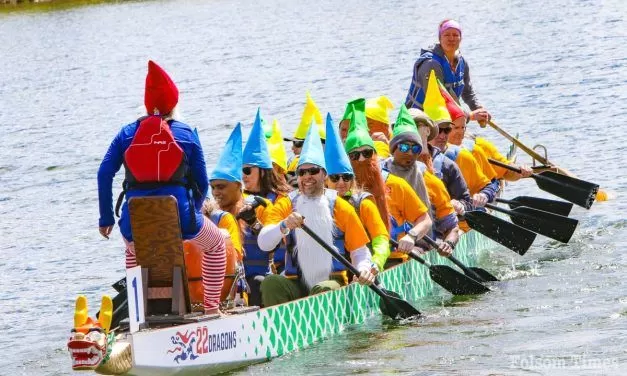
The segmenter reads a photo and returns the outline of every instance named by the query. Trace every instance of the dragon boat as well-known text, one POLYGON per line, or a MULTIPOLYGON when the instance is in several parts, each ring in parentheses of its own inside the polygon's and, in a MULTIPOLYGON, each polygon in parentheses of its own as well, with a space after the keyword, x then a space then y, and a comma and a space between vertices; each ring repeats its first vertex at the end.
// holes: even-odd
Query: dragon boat
MULTIPOLYGON (((87 303, 84 297, 78 298, 74 325, 68 346, 74 370, 92 370, 99 374, 114 375, 139 375, 216 374, 264 361, 304 348, 380 314, 379 297, 366 287, 353 283, 339 289, 266 308, 250 307, 222 317, 190 313, 189 307, 185 307, 185 297, 189 296, 187 288, 179 282, 187 280, 184 264, 180 261, 183 249, 179 233, 174 242, 164 240, 168 220, 160 217, 169 217, 173 228, 178 228, 176 205, 173 197, 162 198, 170 203, 150 202, 151 198, 132 198, 148 202, 147 207, 129 202, 139 267, 127 271, 128 300, 130 325, 110 329, 112 304, 110 298, 104 296, 99 317, 95 320, 87 317, 87 303), (169 315, 150 315, 146 309, 154 292, 150 292, 150 276, 160 275, 152 270, 159 266, 168 265, 171 275, 165 288, 161 285, 159 298, 169 297, 172 309, 169 315), (179 257, 161 258, 156 263, 142 262, 142 247, 150 258, 160 248, 179 257), (142 228, 145 224, 153 235, 149 242, 142 245, 142 228)), ((429 270, 415 261, 408 261, 378 274, 382 285, 406 299, 414 301, 437 292, 437 288, 429 276, 429 270)), ((493 246, 492 240, 472 230, 462 236, 455 252, 458 258, 467 265, 475 265, 480 252, 493 246)), ((435 252, 428 252, 424 258, 435 264, 450 264, 448 259, 442 258, 435 252)))

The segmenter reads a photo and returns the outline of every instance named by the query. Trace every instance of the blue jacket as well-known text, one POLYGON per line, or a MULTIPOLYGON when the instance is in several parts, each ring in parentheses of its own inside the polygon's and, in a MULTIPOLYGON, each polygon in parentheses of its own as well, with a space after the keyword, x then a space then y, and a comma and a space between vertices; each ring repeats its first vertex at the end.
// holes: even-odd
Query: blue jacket
POLYGON ((473 210, 474 206, 472 204, 471 198, 468 187, 458 166, 452 160, 447 157, 437 148, 430 145, 429 144, 428 149, 432 157, 435 171, 435 175, 443 181, 451 198, 459 201, 463 204, 466 211, 473 210))
POLYGON ((469 66, 462 55, 458 54, 456 70, 454 72, 451 66, 445 57, 440 44, 436 44, 426 49, 422 49, 420 56, 415 62, 412 80, 405 102, 407 108, 416 108, 423 109, 423 105, 428 78, 431 70, 434 70, 437 78, 444 84, 450 94, 459 101, 459 98, 463 99, 470 109, 474 110, 481 107, 479 103, 470 80, 469 66))
MULTIPOLYGON (((183 149, 190 170, 191 176, 198 188, 198 192, 194 193, 179 185, 164 186, 156 189, 141 190, 143 189, 129 190, 126 194, 119 223, 121 234, 129 241, 133 241, 128 211, 127 202, 131 197, 142 196, 173 195, 177 199, 183 239, 191 239, 197 234, 203 222, 203 216, 201 212, 202 205, 206 197, 209 185, 203 151, 196 133, 186 124, 176 121, 171 121, 170 126, 174 137, 178 144, 183 149), (196 223, 191 224, 191 210, 195 211, 196 223), (188 199, 193 196, 192 200, 188 199)), ((112 187, 114 175, 120 170, 123 163, 124 153, 130 145, 140 122, 136 121, 123 127, 113 140, 102 161, 98 173, 98 189, 100 217, 99 222, 99 227, 110 226, 115 223, 112 197, 112 187)))

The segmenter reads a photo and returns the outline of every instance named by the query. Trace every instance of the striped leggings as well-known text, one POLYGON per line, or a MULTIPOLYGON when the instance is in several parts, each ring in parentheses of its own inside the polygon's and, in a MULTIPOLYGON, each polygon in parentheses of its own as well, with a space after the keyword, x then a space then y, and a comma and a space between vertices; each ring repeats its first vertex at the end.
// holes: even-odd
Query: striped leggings
MULTIPOLYGON (((205 218, 202 226, 198 234, 189 242, 193 242, 203 251, 202 264, 202 282, 204 290, 204 296, 203 303, 205 311, 212 310, 218 308, 220 303, 220 295, 225 276, 226 262, 226 249, 224 236, 214 224, 209 219, 205 218)), ((124 239, 126 246, 126 269, 137 266, 134 246, 134 242, 129 242, 124 239)))

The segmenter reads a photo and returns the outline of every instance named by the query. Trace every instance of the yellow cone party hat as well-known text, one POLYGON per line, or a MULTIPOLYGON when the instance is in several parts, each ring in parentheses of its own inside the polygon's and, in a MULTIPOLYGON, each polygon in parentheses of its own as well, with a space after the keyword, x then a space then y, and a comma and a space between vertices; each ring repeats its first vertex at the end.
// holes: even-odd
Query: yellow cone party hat
POLYGON ((278 120, 274 119, 271 130, 270 137, 267 137, 266 140, 272 162, 276 163, 284 172, 287 172, 287 153, 284 146, 282 132, 278 120))
POLYGON ((428 81, 423 107, 425 112, 434 122, 447 121, 451 121, 451 118, 447 109, 445 100, 440 92, 438 83, 435 75, 435 71, 431 69, 428 81))
POLYGON ((309 92, 307 90, 306 95, 306 103, 302 115, 300 123, 294 134, 293 139, 305 140, 309 128, 314 122, 318 127, 320 139, 326 139, 325 126, 323 122, 323 118, 320 111, 318 107, 312 98, 309 92))

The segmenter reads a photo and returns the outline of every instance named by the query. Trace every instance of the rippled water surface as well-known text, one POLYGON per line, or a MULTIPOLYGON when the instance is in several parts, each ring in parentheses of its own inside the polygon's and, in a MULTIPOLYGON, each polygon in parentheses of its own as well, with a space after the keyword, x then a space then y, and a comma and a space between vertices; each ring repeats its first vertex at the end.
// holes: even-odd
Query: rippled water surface
MULTIPOLYGON (((397 326, 377 318, 303 351, 245 369, 240 374, 525 374, 534 375, 623 374, 627 358, 627 296, 623 274, 627 269, 624 193, 627 183, 624 171, 625 117, 627 113, 627 5, 619 0, 597 1, 421 1, 211 1, 189 0, 115 3, 46 13, 0 15, 0 246, 0 375, 71 374, 65 344, 71 327, 74 298, 81 291, 95 303, 123 273, 122 241, 117 231, 109 242, 98 236, 96 174, 99 162, 119 127, 133 120, 141 110, 146 62, 150 57, 166 67, 180 87, 183 118, 199 130, 208 163, 211 168, 234 123, 243 121, 248 131, 258 105, 267 119, 276 117, 290 133, 298 122, 307 89, 322 109, 339 118, 346 102, 354 97, 386 94, 398 104, 404 99, 419 48, 434 41, 437 22, 446 17, 459 18, 464 27, 463 51, 470 64, 474 84, 482 103, 492 111, 498 123, 530 144, 541 143, 549 146, 551 158, 584 178, 600 183, 618 197, 587 210, 576 209, 573 215, 582 221, 571 243, 565 246, 542 238, 523 258, 501 247, 486 251, 480 265, 505 279, 495 292, 468 300, 454 300, 446 292, 417 304, 428 317, 411 325, 397 326)), ((543 195, 531 180, 508 186, 507 197, 523 194, 543 195)), ((477 130, 504 149, 508 145, 495 131, 477 130)))

